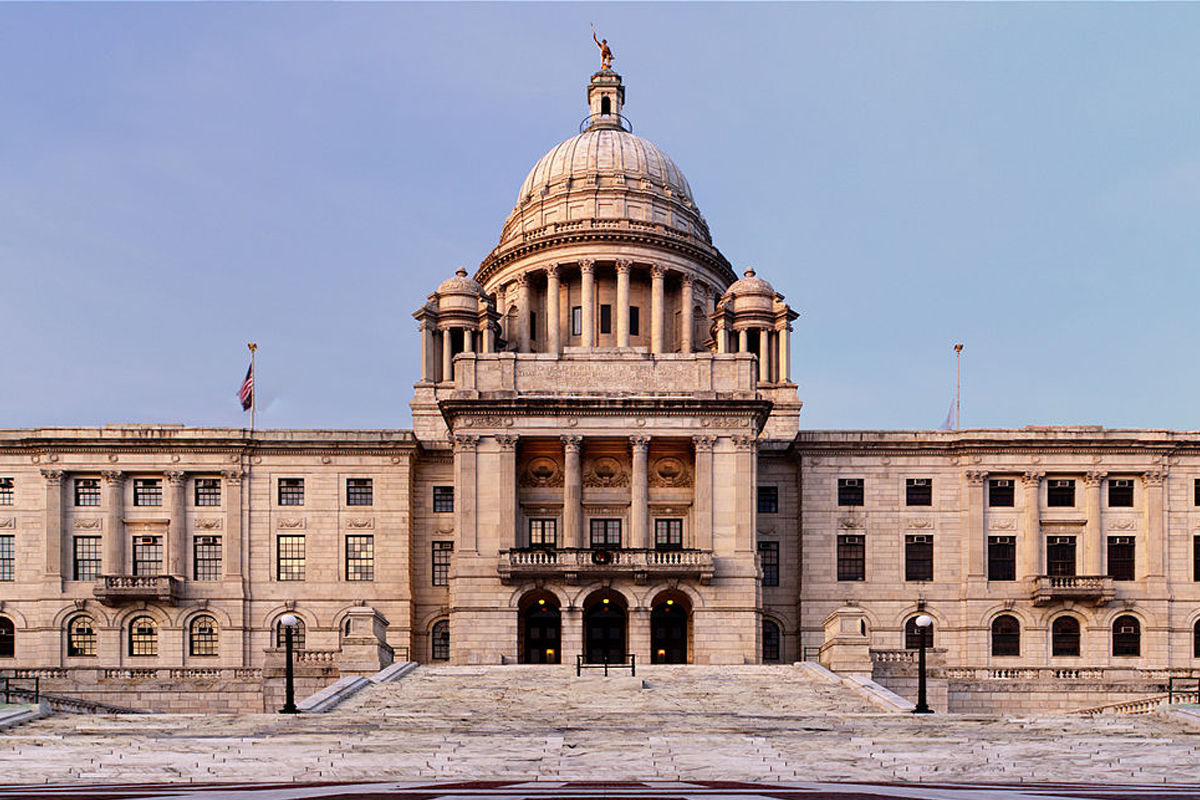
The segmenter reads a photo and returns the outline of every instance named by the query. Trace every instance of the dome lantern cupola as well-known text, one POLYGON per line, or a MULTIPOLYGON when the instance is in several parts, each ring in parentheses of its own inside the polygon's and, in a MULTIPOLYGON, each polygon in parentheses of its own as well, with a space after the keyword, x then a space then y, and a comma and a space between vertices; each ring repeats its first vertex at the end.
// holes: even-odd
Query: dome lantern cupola
POLYGON ((628 130, 621 112, 623 107, 625 90, 620 75, 614 71, 606 68, 599 71, 592 76, 587 91, 587 95, 590 115, 581 128, 586 131, 601 129, 609 129, 628 130))

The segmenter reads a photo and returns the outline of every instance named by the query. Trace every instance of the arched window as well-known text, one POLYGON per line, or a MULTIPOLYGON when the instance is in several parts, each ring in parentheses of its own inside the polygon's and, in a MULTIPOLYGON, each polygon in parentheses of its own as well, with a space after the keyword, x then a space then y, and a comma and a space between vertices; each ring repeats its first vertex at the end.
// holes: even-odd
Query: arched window
POLYGON ((991 652, 993 656, 1020 656, 1020 628, 1018 620, 1013 616, 1005 614, 994 619, 991 626, 991 652))
MULTIPOLYGON (((293 628, 293 649, 298 650, 305 649, 305 622, 297 616, 297 623, 293 628)), ((276 639, 276 648, 282 650, 286 648, 286 627, 278 620, 275 625, 276 639)))
POLYGON ((1052 656, 1075 657, 1080 656, 1080 625, 1077 619, 1071 616, 1061 616, 1053 621, 1051 630, 1052 642, 1052 656))
POLYGON ((448 620, 440 620, 433 625, 432 630, 432 660, 439 661, 448 661, 450 657, 450 632, 448 620))
POLYGON ((12 620, 4 616, 0 616, 0 658, 10 658, 15 657, 15 625, 12 620))
POLYGON ((193 619, 189 627, 189 655, 201 657, 218 655, 218 628, 215 619, 208 615, 200 615, 193 619))
POLYGON ((764 619, 762 626, 762 662, 767 663, 779 663, 781 659, 781 633, 779 625, 773 621, 764 619))
POLYGON ((157 656, 157 625, 153 618, 146 616, 142 616, 131 620, 129 627, 129 656, 157 656))
POLYGON ((601 113, 603 116, 607 116, 611 115, 611 99, 607 96, 601 97, 601 113))
POLYGON ((1128 615, 1123 615, 1114 621, 1112 631, 1112 638, 1113 656, 1135 657, 1140 655, 1140 625, 1137 619, 1128 615))
MULTIPOLYGON (((921 640, 921 629, 916 623, 917 617, 915 616, 906 621, 904 631, 905 649, 919 649, 921 640)), ((931 624, 926 630, 926 647, 931 649, 934 645, 934 625, 931 624)))
POLYGON ((72 657, 96 657, 96 633, 93 619, 87 615, 79 615, 72 618, 68 624, 67 633, 67 656, 72 657))

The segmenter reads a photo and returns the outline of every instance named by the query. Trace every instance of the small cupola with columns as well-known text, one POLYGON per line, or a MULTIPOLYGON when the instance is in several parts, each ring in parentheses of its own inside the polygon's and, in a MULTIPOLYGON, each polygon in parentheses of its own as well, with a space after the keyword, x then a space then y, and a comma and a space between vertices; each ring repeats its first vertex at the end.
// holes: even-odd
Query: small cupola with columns
POLYGON ((608 129, 628 130, 622 113, 625 91, 620 74, 610 69, 602 69, 591 77, 587 92, 590 115, 581 127, 583 130, 608 129))

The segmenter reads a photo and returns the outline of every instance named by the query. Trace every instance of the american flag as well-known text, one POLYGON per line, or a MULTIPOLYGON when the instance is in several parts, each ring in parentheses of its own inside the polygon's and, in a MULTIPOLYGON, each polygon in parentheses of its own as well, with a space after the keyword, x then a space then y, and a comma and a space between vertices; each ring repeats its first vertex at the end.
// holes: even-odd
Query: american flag
POLYGON ((253 361, 248 369, 243 382, 238 392, 238 396, 242 404, 243 411, 250 409, 254 401, 254 388, 253 361))

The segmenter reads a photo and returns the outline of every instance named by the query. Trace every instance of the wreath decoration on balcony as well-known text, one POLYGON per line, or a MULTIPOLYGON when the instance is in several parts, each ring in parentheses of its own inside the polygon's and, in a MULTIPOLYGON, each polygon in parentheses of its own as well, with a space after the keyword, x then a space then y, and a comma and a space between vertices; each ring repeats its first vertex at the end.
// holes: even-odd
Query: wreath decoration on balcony
POLYGON ((604 550, 597 550, 592 553, 592 562, 597 565, 606 565, 611 563, 613 559, 613 555, 610 551, 604 550))

